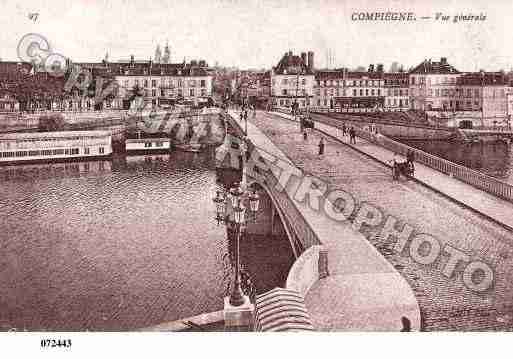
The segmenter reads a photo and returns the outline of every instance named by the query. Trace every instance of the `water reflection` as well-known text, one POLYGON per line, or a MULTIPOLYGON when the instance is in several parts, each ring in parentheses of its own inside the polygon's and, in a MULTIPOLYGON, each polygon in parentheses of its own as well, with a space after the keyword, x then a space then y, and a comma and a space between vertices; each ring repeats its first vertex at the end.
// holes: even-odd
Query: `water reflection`
POLYGON ((510 145, 502 141, 490 142, 485 142, 465 143, 453 141, 428 141, 408 140, 403 142, 409 145, 446 159, 450 161, 482 172, 513 184, 513 165, 510 145))
MULTIPOLYGON (((215 172, 215 155, 213 150, 204 153, 174 152, 169 154, 136 156, 114 155, 111 161, 92 161, 0 167, 0 329, 37 330, 127 330, 144 327, 201 313, 222 309, 224 296, 231 280, 230 242, 225 228, 214 221, 214 207, 211 198, 224 179, 215 172)), ((241 244, 242 262, 247 265, 259 288, 266 289, 283 284, 292 257, 290 248, 273 238, 247 238, 241 244)))

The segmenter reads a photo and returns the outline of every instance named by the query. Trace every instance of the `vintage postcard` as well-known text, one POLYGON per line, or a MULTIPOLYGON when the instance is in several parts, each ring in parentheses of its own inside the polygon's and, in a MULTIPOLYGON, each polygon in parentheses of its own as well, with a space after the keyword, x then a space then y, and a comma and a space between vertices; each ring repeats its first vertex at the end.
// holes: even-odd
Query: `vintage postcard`
MULTIPOLYGON (((371 332, 509 332, 513 330, 513 10, 512 1, 316 0, 119 0, 35 1, 1 0, 0 5, 0 323, 1 341, 12 342, 24 332, 38 333, 28 346, 40 352, 73 352, 84 332, 153 333, 195 332, 196 342, 201 342, 200 332, 356 332, 363 338, 371 332)), ((287 340, 300 342, 294 333, 287 340)))

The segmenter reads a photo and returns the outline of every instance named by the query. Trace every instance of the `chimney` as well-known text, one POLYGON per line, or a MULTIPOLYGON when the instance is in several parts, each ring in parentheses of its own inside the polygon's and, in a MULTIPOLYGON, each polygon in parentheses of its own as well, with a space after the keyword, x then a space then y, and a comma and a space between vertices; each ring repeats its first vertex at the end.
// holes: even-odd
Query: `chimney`
POLYGON ((374 72, 374 64, 370 64, 368 70, 368 72, 374 72))
POLYGON ((383 64, 378 64, 377 67, 377 72, 382 73, 384 72, 384 68, 383 64))
POLYGON ((290 50, 288 54, 291 58, 293 55, 292 50, 291 52, 290 50))
POLYGON ((307 56, 306 52, 302 52, 301 54, 301 58, 305 66, 308 66, 307 60, 307 56))
POLYGON ((191 60, 191 64, 190 62, 191 66, 197 66, 197 61, 195 60, 191 60))
POLYGON ((444 65, 447 64, 447 58, 445 57, 441 57, 440 61, 442 65, 443 63, 444 65))
POLYGON ((314 53, 313 51, 309 51, 307 55, 308 57, 308 63, 307 68, 308 66, 309 71, 313 72, 314 68, 314 53))
POLYGON ((130 65, 133 66, 135 61, 134 59, 134 55, 131 55, 130 58, 130 65))

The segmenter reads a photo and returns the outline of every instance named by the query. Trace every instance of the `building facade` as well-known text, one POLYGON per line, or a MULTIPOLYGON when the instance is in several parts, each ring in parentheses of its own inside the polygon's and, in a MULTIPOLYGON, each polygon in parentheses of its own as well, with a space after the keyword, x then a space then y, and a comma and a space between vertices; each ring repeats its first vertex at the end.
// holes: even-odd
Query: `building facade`
POLYGON ((315 96, 313 106, 322 110, 332 110, 344 112, 359 112, 383 110, 385 102, 384 83, 384 74, 381 67, 377 72, 372 66, 368 72, 349 71, 345 69, 329 70, 317 71, 315 75, 316 81, 314 91, 315 96))
POLYGON ((293 55, 292 51, 288 51, 281 59, 277 65, 271 71, 271 94, 272 102, 274 106, 290 108, 293 104, 297 103, 300 109, 310 105, 313 99, 314 95, 315 78, 314 73, 314 52, 301 52, 301 56, 293 55))
POLYGON ((448 63, 446 58, 442 57, 439 62, 429 60, 425 60, 410 71, 409 77, 410 106, 413 110, 426 111, 446 111, 456 109, 455 104, 453 100, 457 85, 457 79, 460 77, 461 73, 448 63))
POLYGON ((408 73, 402 72, 398 72, 394 73, 384 73, 384 88, 383 90, 385 98, 384 103, 384 107, 386 111, 407 111, 410 107, 409 81, 409 77, 408 73))

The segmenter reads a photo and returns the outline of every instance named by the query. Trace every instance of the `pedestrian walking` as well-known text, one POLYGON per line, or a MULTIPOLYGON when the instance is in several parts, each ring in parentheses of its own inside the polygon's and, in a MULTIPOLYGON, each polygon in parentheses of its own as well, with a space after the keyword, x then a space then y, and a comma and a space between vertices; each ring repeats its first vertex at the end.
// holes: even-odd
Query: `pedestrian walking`
POLYGON ((343 136, 346 136, 346 126, 344 122, 342 125, 342 128, 343 136))
POLYGON ((324 139, 322 136, 319 142, 319 155, 323 155, 324 153, 324 148, 325 146, 324 139))
POLYGON ((308 137, 308 132, 307 134, 306 128, 303 132, 303 137, 304 141, 306 141, 308 137))
POLYGON ((356 144, 356 134, 354 128, 355 127, 351 127, 349 131, 350 140, 350 144, 356 144))

